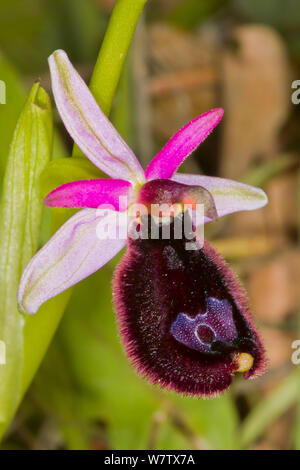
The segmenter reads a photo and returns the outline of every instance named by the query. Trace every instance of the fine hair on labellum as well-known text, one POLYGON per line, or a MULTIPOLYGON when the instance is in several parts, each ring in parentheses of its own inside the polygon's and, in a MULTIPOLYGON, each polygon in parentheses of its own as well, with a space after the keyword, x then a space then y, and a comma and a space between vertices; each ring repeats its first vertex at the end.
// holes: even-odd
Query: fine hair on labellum
MULTIPOLYGON (((212 397, 227 389, 232 381, 233 374, 238 370, 242 371, 245 379, 252 378, 263 372, 265 364, 264 350, 247 307, 247 299, 237 279, 227 264, 205 240, 202 248, 186 250, 186 242, 197 241, 196 232, 178 239, 172 238, 172 229, 170 239, 128 239, 127 252, 117 268, 113 282, 114 300, 120 334, 126 353, 137 372, 153 383, 187 395, 212 397), (239 358, 246 356, 252 359, 251 366, 245 370, 239 369, 239 358)), ((189 217, 188 212, 178 215, 183 224, 184 217, 189 217)), ((150 216, 142 220, 142 226, 150 223, 150 216)))

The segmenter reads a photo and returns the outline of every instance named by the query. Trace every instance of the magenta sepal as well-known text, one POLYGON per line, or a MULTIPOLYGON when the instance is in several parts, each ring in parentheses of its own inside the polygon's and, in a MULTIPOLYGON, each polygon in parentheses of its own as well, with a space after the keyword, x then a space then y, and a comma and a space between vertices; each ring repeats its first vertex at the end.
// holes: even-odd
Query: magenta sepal
POLYGON ((151 161, 145 171, 146 180, 159 179, 170 179, 174 174, 182 163, 208 136, 220 121, 224 113, 223 108, 215 108, 197 117, 187 124, 174 135, 151 161))
POLYGON ((132 187, 131 183, 127 181, 116 179, 93 179, 91 180, 86 180, 76 181, 64 184, 58 187, 48 194, 44 200, 44 205, 51 207, 78 208, 97 208, 102 205, 109 205, 118 211, 126 211, 129 201, 129 194, 132 187), (120 205, 123 201, 122 208, 120 205))

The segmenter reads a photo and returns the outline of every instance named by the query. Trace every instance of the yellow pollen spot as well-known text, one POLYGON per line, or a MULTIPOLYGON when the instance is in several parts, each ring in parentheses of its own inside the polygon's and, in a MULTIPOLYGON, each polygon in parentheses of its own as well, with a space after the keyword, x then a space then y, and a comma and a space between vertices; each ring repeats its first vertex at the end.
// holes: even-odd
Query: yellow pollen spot
POLYGON ((242 373, 247 371, 251 369, 253 365, 254 360, 253 356, 248 353, 240 353, 237 358, 237 359, 236 363, 237 367, 236 371, 242 373))

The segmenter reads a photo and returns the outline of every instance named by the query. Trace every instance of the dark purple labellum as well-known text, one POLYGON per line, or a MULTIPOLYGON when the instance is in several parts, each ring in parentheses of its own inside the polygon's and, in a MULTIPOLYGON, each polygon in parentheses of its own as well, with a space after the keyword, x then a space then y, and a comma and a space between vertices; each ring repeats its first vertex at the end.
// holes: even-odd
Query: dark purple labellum
MULTIPOLYGON (((225 262, 207 242, 202 249, 186 250, 186 243, 191 241, 190 235, 181 239, 128 239, 128 250, 117 269, 114 282, 114 297, 121 337, 127 354, 137 371, 154 383, 185 394, 204 396, 214 396, 223 391, 231 384, 233 373, 237 371, 244 372, 244 378, 254 377, 263 371, 265 363, 263 348, 246 306, 246 298, 238 282, 225 262)), ((182 214, 178 216, 183 220, 182 214)))

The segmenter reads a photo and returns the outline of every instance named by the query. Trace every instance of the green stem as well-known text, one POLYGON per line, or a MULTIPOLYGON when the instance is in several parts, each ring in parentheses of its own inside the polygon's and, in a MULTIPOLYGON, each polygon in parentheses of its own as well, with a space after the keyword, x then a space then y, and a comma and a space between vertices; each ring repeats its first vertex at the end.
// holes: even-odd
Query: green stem
POLYGON ((104 113, 108 115, 110 112, 113 100, 126 56, 136 28, 137 23, 147 0, 118 0, 113 11, 101 48, 90 83, 90 89, 98 103, 104 113))

